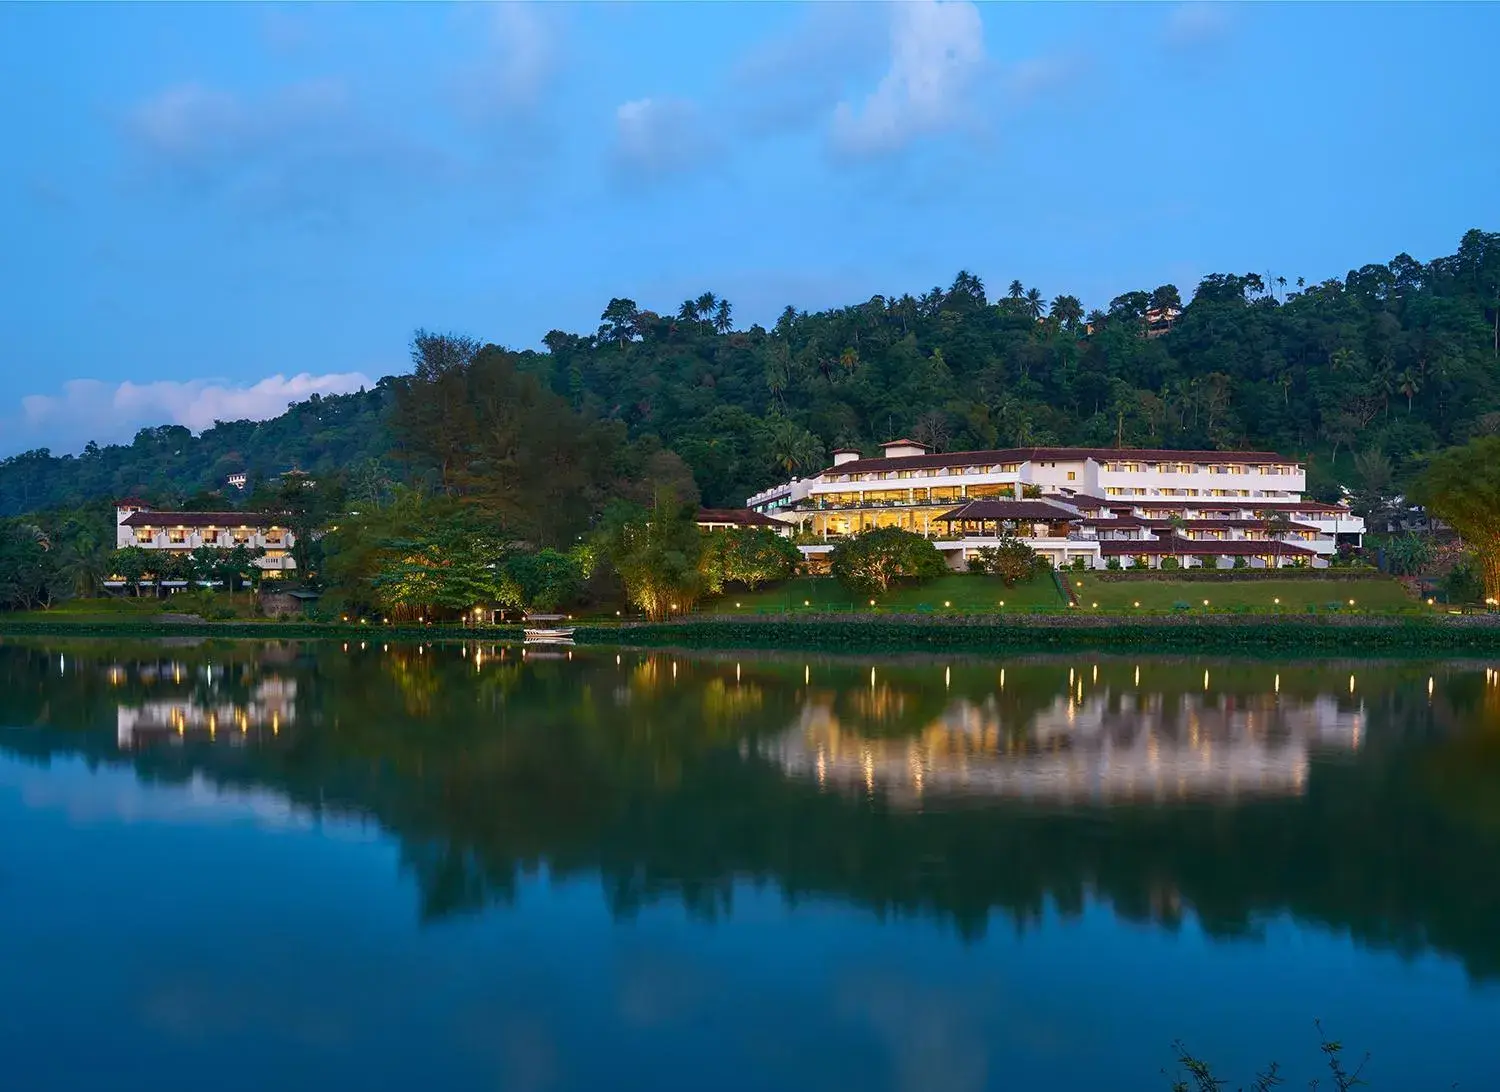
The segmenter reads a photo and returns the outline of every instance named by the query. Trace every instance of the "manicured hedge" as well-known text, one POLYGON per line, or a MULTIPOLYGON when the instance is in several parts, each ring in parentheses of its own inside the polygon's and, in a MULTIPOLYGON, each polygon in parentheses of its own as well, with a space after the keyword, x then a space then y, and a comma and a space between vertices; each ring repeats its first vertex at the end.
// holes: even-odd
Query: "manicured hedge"
POLYGON ((1014 619, 832 618, 693 620, 664 624, 633 624, 605 629, 580 628, 579 642, 759 649, 764 648, 857 652, 950 651, 978 652, 1072 650, 1076 649, 1275 654, 1334 653, 1341 655, 1419 655, 1500 651, 1500 625, 1478 619, 1387 620, 1355 617, 1312 620, 1230 616, 1160 616, 1139 620, 1069 617, 1022 616, 1014 619))
POLYGON ((1263 580, 1298 580, 1340 582, 1378 580, 1388 580, 1392 578, 1376 570, 1367 568, 1347 568, 1215 569, 1194 568, 1172 570, 1144 569, 1104 570, 1085 570, 1083 575, 1090 575, 1101 582, 1205 582, 1263 580))

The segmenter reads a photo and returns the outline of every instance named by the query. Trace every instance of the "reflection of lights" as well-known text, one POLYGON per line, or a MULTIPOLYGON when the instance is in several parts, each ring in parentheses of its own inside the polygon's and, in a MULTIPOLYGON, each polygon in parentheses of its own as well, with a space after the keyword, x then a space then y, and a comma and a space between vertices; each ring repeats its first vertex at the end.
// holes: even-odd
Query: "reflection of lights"
POLYGON ((951 667, 945 667, 945 688, 951 688, 951 667))
POLYGON ((1097 684, 1098 678, 1098 673, 1099 669, 1097 664, 1094 664, 1092 670, 1092 677, 1091 681, 1097 684))
POLYGON ((1352 673, 1349 678, 1349 691, 1352 695, 1355 691, 1355 677, 1352 673))
POLYGON ((1280 678, 1279 673, 1275 675, 1273 682, 1273 692, 1279 694, 1280 686, 1280 678))
POLYGON ((1210 682, 1210 677, 1208 669, 1205 669, 1203 679, 1203 688, 1206 692, 1209 688, 1210 682))
POLYGON ((736 682, 739 683, 741 679, 741 665, 738 663, 736 663, 736 682))
POLYGON ((1138 687, 1140 683, 1140 668, 1137 664, 1134 670, 1134 677, 1133 684, 1138 687))
POLYGON ((1430 699, 1433 694, 1434 690, 1434 678, 1430 676, 1427 682, 1427 693, 1430 699))
POLYGON ((804 685, 810 684, 810 665, 805 665, 804 672, 804 685))
POLYGON ((1002 690, 1005 688, 1006 682, 1006 672, 1004 668, 1002 668, 1000 674, 1000 686, 1002 690))
POLYGON ((876 670, 872 665, 870 673, 870 683, 872 690, 876 684, 876 670))

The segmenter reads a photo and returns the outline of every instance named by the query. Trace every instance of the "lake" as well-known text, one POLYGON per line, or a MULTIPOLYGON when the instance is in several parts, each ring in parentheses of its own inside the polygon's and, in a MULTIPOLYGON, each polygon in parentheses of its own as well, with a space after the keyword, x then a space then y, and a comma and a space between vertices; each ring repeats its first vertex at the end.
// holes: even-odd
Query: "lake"
POLYGON ((1238 1086, 1274 1058, 1299 1088, 1320 1072, 1317 1019, 1377 1088, 1494 1088, 1500 1070, 1500 671, 1486 663, 1277 662, 1129 657, 886 659, 367 643, 57 640, 0 643, 0 1088, 26 1089, 581 1089, 1168 1090, 1178 1039, 1238 1086))

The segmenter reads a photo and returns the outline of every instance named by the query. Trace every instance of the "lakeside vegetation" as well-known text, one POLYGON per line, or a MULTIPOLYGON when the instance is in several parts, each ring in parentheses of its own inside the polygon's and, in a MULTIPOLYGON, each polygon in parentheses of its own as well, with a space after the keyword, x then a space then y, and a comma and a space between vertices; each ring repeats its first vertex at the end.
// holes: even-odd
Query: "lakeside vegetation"
MULTIPOLYGON (((463 336, 417 331, 410 374, 383 379, 375 391, 299 404, 274 422, 221 424, 197 437, 178 427, 143 431, 129 447, 91 447, 76 458, 34 452, 0 461, 0 513, 27 513, 0 520, 0 609, 45 610, 71 598, 96 597, 110 574, 137 592, 166 580, 236 586, 260 578, 248 551, 115 551, 110 497, 143 492, 157 505, 275 511, 294 533, 297 581, 323 594, 320 616, 368 615, 405 622, 455 618, 476 608, 641 612, 657 622, 710 602, 771 602, 799 558, 767 532, 697 533, 691 514, 699 502, 734 505, 776 478, 821 469, 830 446, 861 448, 903 432, 939 450, 1056 443, 1277 449, 1307 458, 1313 496, 1344 496, 1377 527, 1418 498, 1460 532, 1476 555, 1466 562, 1414 535, 1387 542, 1392 571, 1463 575, 1443 595, 1458 602, 1500 597, 1500 234, 1467 232, 1455 254, 1423 263, 1404 255, 1311 285, 1252 274, 1209 274, 1184 306, 1174 285, 1123 294, 1092 314, 1067 293, 1051 300, 1015 281, 997 300, 973 274, 960 271, 950 287, 812 314, 789 308, 773 328, 735 329, 732 304, 709 292, 666 313, 614 298, 592 334, 548 333, 545 352, 518 352, 463 336), (245 494, 223 490, 229 472, 250 474, 245 494), (313 478, 275 479, 289 464, 315 471, 313 478), (1169 329, 1145 314, 1182 307, 1169 329)), ((1025 543, 1003 540, 975 564, 1016 586, 1014 597, 935 592, 946 569, 927 540, 888 529, 842 541, 829 559, 847 602, 916 610, 978 610, 981 600, 1042 606, 1046 596, 1025 543)), ((1174 609, 1209 597, 1148 590, 1086 598, 1077 609, 1174 609)), ((1301 590, 1283 598, 1320 609, 1350 595, 1301 590)), ((1249 591, 1224 598, 1231 609, 1277 609, 1249 591)), ((1379 592, 1369 608, 1404 610, 1392 592, 1379 592)))

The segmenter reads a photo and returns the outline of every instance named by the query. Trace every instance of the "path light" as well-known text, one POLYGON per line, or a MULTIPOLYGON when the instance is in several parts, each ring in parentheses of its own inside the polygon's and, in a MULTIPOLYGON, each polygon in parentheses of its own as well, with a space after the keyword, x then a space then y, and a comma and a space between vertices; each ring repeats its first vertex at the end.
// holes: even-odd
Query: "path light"
POLYGON ((1133 606, 1138 609, 1141 605, 1139 601, 1134 601, 1133 606))
POLYGON ((1208 599, 1204 599, 1202 604, 1206 607, 1210 605, 1210 601, 1208 599))
POLYGON ((875 599, 871 599, 869 602, 869 606, 873 607, 877 604, 875 599))
POLYGON ((1000 600, 998 605, 1002 608, 1006 605, 1004 600, 1000 600))
POLYGON ((804 600, 804 606, 810 606, 810 600, 804 600))
POLYGON ((1426 601, 1427 605, 1431 606, 1434 605, 1435 601, 1433 598, 1429 597, 1426 601))
POLYGON ((617 617, 621 617, 623 613, 619 610, 615 611, 617 617))
POLYGON ((1350 598, 1348 603, 1351 607, 1354 606, 1356 602, 1354 598, 1350 598))
POLYGON ((951 601, 946 601, 945 599, 944 603, 944 607, 946 608, 950 608, 951 606, 951 601))
POLYGON ((1280 602, 1280 601, 1279 597, 1275 597, 1274 599, 1273 597, 1273 603, 1279 606, 1280 602))
POLYGON ((1092 608, 1097 609, 1099 605, 1097 602, 1094 602, 1091 604, 1092 608))
POLYGON ((741 607, 741 603, 737 601, 735 604, 736 609, 740 609, 741 607))

